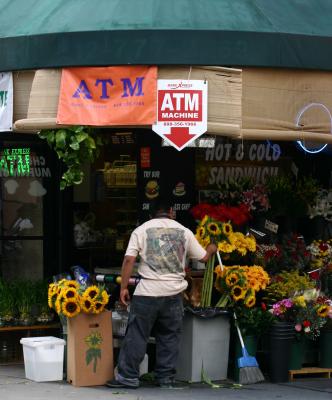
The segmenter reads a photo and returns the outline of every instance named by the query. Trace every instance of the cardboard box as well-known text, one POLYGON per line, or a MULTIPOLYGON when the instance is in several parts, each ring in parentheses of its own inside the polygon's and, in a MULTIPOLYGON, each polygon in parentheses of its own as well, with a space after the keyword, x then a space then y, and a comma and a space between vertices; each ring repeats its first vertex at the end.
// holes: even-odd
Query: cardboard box
POLYGON ((67 381, 75 386, 89 386, 104 385, 108 380, 113 378, 113 351, 112 328, 111 311, 105 311, 97 315, 82 313, 75 317, 68 319, 67 368, 67 381))

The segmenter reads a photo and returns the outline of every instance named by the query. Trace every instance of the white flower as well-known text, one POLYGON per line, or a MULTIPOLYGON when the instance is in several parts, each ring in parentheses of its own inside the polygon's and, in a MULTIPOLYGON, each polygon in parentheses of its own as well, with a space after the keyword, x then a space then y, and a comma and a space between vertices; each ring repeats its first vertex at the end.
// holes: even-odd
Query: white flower
POLYGON ((310 327, 305 327, 304 330, 305 333, 309 333, 311 331, 310 327))

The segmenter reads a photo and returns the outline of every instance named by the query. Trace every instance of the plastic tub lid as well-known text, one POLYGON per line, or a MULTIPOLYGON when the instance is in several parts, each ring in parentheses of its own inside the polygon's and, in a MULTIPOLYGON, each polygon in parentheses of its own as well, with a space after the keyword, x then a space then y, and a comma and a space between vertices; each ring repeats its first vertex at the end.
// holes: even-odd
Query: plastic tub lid
POLYGON ((55 337, 51 336, 48 336, 44 337, 35 337, 21 338, 20 341, 21 344, 32 347, 37 347, 47 345, 65 345, 65 340, 55 337))

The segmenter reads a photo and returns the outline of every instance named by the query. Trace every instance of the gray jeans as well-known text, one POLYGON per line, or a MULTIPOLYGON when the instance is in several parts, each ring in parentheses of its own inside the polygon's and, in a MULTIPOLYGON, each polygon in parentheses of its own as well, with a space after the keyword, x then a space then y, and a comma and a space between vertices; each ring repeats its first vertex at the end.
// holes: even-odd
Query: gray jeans
POLYGON ((126 334, 121 347, 118 362, 118 374, 116 377, 119 382, 134 386, 139 386, 139 365, 142 361, 146 352, 147 344, 153 327, 156 341, 156 356, 155 375, 157 382, 161 384, 169 382, 173 380, 176 373, 176 366, 179 349, 180 336, 182 331, 183 309, 182 294, 172 296, 159 297, 141 296, 133 296, 130 308, 130 312, 126 334))

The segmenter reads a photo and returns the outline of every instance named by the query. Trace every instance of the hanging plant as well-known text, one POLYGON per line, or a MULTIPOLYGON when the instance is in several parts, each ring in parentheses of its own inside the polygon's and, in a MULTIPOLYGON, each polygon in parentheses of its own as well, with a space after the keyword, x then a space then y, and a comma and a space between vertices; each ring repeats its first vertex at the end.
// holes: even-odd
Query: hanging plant
POLYGON ((43 130, 39 133, 39 137, 46 140, 50 147, 54 149, 59 159, 63 161, 67 168, 61 177, 60 188, 62 190, 69 186, 81 184, 84 177, 84 173, 82 169, 83 164, 87 161, 93 162, 99 155, 100 148, 103 144, 101 137, 97 135, 93 129, 81 126, 75 126, 77 127, 72 127, 50 130, 43 130))

